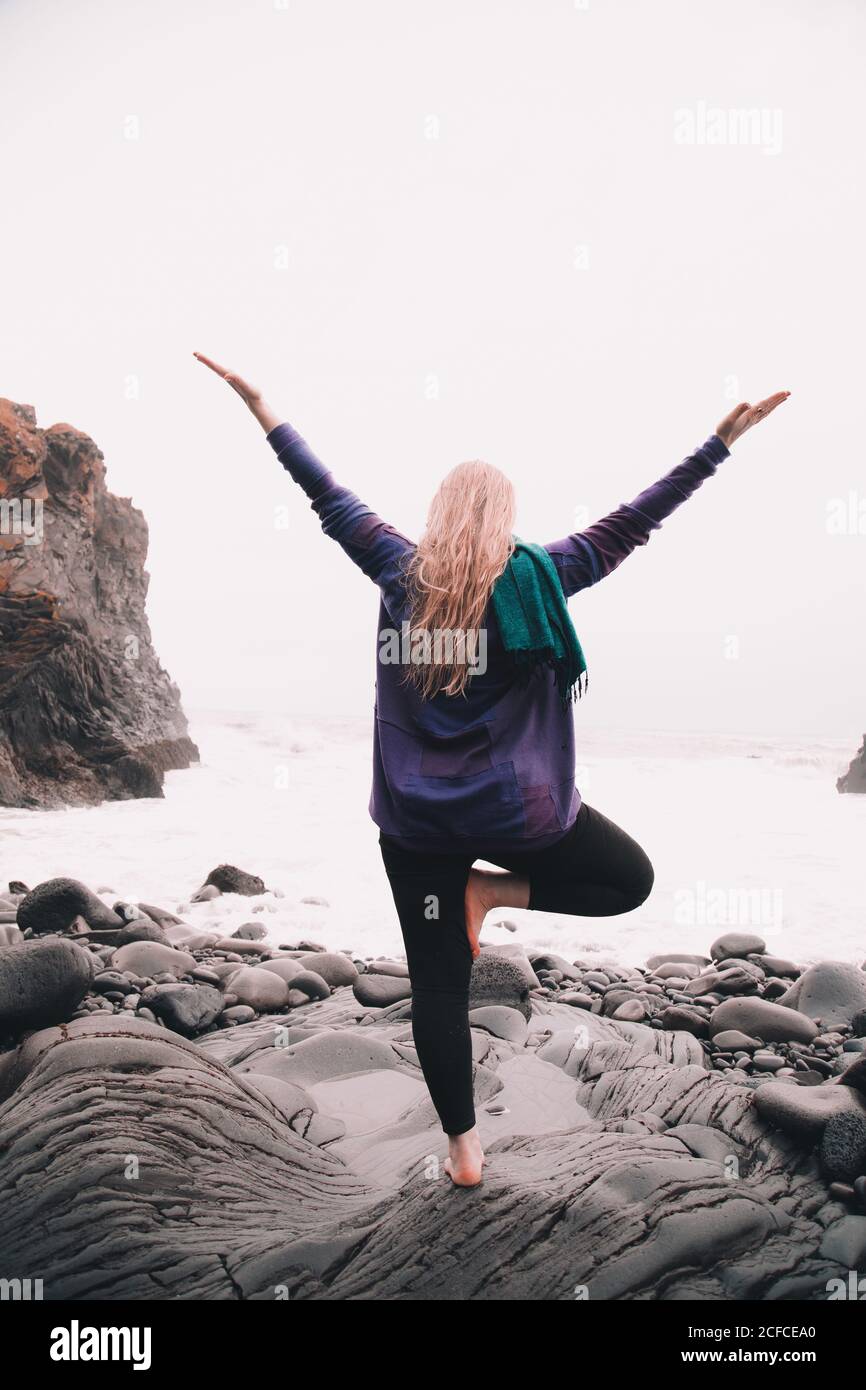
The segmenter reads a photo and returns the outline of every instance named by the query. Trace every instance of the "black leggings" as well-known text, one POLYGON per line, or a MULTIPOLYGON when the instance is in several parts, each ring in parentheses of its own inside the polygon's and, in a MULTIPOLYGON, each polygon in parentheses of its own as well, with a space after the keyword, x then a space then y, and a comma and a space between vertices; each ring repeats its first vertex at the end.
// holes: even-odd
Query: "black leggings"
POLYGON ((633 910, 647 899, 653 884, 653 866, 640 846, 606 817, 583 802, 573 826, 553 845, 543 850, 489 854, 481 850, 441 854, 408 851, 381 834, 380 847, 402 929, 412 987, 412 1029, 418 1057, 433 1102, 445 1132, 456 1136, 474 1127, 471 1038, 468 1020, 469 985, 472 963, 471 950, 465 926, 464 899, 469 872, 476 858, 482 858, 530 881, 529 909, 593 917, 618 915, 633 910))

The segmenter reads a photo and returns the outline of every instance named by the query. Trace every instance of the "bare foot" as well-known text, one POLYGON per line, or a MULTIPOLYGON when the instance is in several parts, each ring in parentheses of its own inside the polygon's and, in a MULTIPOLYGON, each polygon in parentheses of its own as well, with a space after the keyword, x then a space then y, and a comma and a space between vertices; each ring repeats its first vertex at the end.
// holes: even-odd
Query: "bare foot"
POLYGON ((477 869, 473 867, 469 873, 465 893, 464 905, 466 929, 470 944, 473 960, 480 955, 479 937, 487 912, 497 907, 504 906, 526 908, 529 900, 529 881, 514 874, 477 869))
POLYGON ((477 1186, 481 1181, 483 1164, 485 1160, 477 1127, 459 1136, 449 1136, 449 1155, 444 1164, 445 1171, 455 1185, 463 1187, 477 1186))

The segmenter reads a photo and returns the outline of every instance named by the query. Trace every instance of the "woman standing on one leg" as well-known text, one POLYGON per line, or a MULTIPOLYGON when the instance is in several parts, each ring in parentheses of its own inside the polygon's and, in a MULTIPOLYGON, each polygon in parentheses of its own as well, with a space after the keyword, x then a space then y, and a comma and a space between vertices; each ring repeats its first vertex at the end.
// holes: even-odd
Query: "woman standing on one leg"
POLYGON ((380 590, 373 785, 370 806, 401 925, 412 986, 412 1025, 419 1061, 449 1144, 448 1173, 459 1186, 480 1181, 483 1158, 473 1107, 471 1038, 468 1020, 469 980, 483 918, 492 908, 506 906, 591 916, 613 916, 639 907, 651 890, 654 872, 644 852, 627 834, 581 800, 574 785, 575 753, 570 698, 585 689, 587 667, 564 600, 608 575, 714 472, 738 437, 774 410, 790 393, 781 391, 756 406, 737 406, 703 445, 658 482, 589 528, 542 547, 515 539, 513 486, 499 470, 483 462, 462 463, 445 477, 431 503, 425 532, 417 546, 393 529, 337 482, 291 426, 280 421, 255 388, 198 353, 198 359, 230 383, 262 426, 282 465, 305 490, 324 528, 380 590), (478 859, 501 866, 503 874, 473 868, 478 859))

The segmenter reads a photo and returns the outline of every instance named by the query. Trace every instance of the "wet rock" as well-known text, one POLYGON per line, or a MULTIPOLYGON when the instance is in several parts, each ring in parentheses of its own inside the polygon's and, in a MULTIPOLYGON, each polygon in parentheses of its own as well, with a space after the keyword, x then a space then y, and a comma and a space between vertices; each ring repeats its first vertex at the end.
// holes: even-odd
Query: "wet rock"
POLYGON ((119 929, 125 926, 123 919, 103 904, 99 898, 81 882, 63 877, 44 881, 26 895, 18 907, 17 924, 23 932, 29 930, 37 935, 67 932, 77 918, 81 917, 88 928, 119 929))
POLYGON ((112 957, 112 968, 144 977, 151 977, 166 972, 176 978, 190 972, 196 968, 197 962, 192 954, 155 942, 142 941, 130 943, 119 948, 112 957))
POLYGON ((358 972, 351 959, 339 953, 325 952, 315 952, 302 954, 299 959, 305 970, 312 971, 326 981, 331 988, 352 985, 358 977, 358 972))
POLYGON ((258 959, 264 952, 270 949, 260 940, 255 941, 242 938, 217 938, 213 949, 240 958, 254 957, 258 959))
POLYGON ((261 1012, 284 1008, 289 1003, 289 991, 287 983, 272 972, 256 966, 242 966, 226 978, 226 986, 236 997, 239 1003, 246 1004, 261 1012))
POLYGON ((768 1122, 806 1142, 814 1144, 819 1140, 830 1118, 847 1113, 858 1113, 861 1109, 856 1097, 842 1087, 831 1083, 817 1086, 803 1086, 781 1081, 762 1085, 753 1092, 753 1103, 757 1110, 768 1122))
POLYGON ((823 1172, 832 1180, 852 1183, 866 1172, 866 1111, 848 1111, 834 1116, 828 1120, 822 1139, 819 1156, 823 1172))
POLYGON ((766 1042, 811 1042, 819 1031, 812 1019, 794 1009, 753 997, 727 999, 712 1012, 710 1023, 710 1037, 732 1028, 766 1042))
POLYGON ((307 999, 314 1000, 324 999, 330 996, 331 990, 329 985, 322 975, 306 968, 291 978, 291 990, 296 991, 301 991, 307 999))
POLYGON ((767 976, 784 976, 797 977, 800 973, 800 967, 795 963, 787 959, 767 954, 755 954, 754 963, 760 966, 767 976))
POLYGON ((400 1001, 411 998, 411 984, 409 979, 365 972, 355 980, 352 987, 354 996, 361 1005, 370 1008, 383 1008, 400 1001))
POLYGON ((693 979, 699 975, 702 967, 696 963, 684 961, 670 961, 659 964, 653 971, 653 975, 662 980, 677 979, 693 979))
POLYGON ((177 983, 156 985, 145 990, 141 995, 142 1004, 174 1031, 185 1036, 192 1036, 215 1021, 223 1009, 223 996, 219 989, 207 983, 177 983))
POLYGON ((647 1006, 641 1001, 637 999, 625 1001, 618 1006, 612 1015, 615 1020, 634 1022, 642 1022, 648 1015, 647 1006))
POLYGON ((824 1027, 841 1024, 849 1024, 858 1013, 866 1007, 866 971, 844 962, 826 961, 808 968, 781 998, 780 1003, 814 1019, 820 1019, 824 1027))
POLYGON ((231 935, 233 939, 237 939, 253 941, 262 941, 266 936, 266 930, 262 924, 254 922, 251 922, 240 925, 231 935))
POLYGON ((716 1034, 713 1039, 717 1048, 730 1051, 758 1049, 761 1045, 758 1040, 740 1031, 733 1029, 728 1029, 716 1034))
POLYGON ((668 1031, 680 1030, 688 1033, 696 1037, 707 1037, 709 1033, 709 1023, 707 1015, 700 1010, 682 1005, 671 1005, 663 1010, 660 1016, 661 1026, 668 1031))
MULTIPOLYGON (((582 978, 581 970, 562 957, 553 953, 536 953, 531 951, 527 953, 532 967, 536 974, 545 970, 557 970, 562 972, 563 977, 570 980, 577 981, 582 978)), ((491 948, 491 954, 499 953, 497 947, 491 948)))
MULTIPOLYGON (((529 1021, 532 1012, 529 997, 529 989, 523 972, 515 962, 491 950, 482 952, 473 963, 470 979, 470 1008, 494 1004, 517 1009, 529 1021)), ((547 957, 548 960, 559 960, 555 957, 547 957)))
POLYGON ((496 1037, 523 1046, 528 1031, 527 1022, 522 1013, 517 1010, 500 1006, 483 1006, 469 1011, 470 1027, 483 1029, 496 1037))
POLYGON ((304 973, 304 968, 298 959, 285 956, 278 956, 262 962, 260 968, 273 973, 288 984, 292 982, 295 977, 304 973))
POLYGON ((490 951, 499 956, 512 961, 521 971, 527 984, 530 989, 539 988, 540 980, 528 956, 524 947, 516 943, 503 942, 492 946, 482 945, 482 952, 490 951))
POLYGON ((221 896, 221 890, 212 884, 205 884, 191 896, 191 903, 197 903, 211 901, 221 896))
POLYGON ((838 1079, 845 1086, 856 1090, 866 1099, 866 1054, 859 1054, 838 1079))
POLYGON ((163 908, 141 902, 137 905, 141 911, 159 926, 165 929, 171 926, 185 925, 181 918, 163 908))
POLYGON ((408 978, 409 974, 407 963, 385 959, 377 959, 365 963, 366 973, 387 975, 398 978, 408 978))
POLYGON ((733 931, 720 936, 710 947, 710 954, 713 959, 718 962, 731 958, 742 958, 752 954, 763 954, 767 951, 766 944, 762 937, 750 933, 733 931))
POLYGON ((77 1007, 90 987, 93 971, 90 953, 62 937, 50 936, 44 939, 11 946, 0 952, 0 1035, 17 1036, 26 1031, 65 1021, 77 1007))
POLYGON ((220 893, 234 893, 246 896, 255 896, 265 893, 266 889, 263 881, 260 877, 248 873, 232 865, 223 864, 218 866, 208 874, 203 886, 212 886, 217 888, 220 893))
POLYGON ((646 963, 648 969, 655 972, 662 966, 666 964, 690 964, 702 969, 712 963, 708 957, 685 953, 665 953, 651 956, 646 963))
POLYGON ((847 771, 838 778, 836 783, 837 789, 840 793, 866 793, 866 734, 864 734, 860 748, 852 760, 847 771))

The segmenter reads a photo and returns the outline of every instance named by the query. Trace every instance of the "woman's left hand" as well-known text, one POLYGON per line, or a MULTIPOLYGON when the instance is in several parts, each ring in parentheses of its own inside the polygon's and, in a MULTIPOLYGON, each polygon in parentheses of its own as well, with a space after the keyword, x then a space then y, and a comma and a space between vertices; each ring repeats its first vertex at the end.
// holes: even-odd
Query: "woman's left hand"
POLYGON ((753 406, 747 403, 742 403, 735 407, 716 428, 716 434, 728 448, 747 430, 766 417, 791 395, 789 391, 780 391, 753 406))

